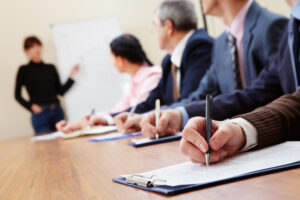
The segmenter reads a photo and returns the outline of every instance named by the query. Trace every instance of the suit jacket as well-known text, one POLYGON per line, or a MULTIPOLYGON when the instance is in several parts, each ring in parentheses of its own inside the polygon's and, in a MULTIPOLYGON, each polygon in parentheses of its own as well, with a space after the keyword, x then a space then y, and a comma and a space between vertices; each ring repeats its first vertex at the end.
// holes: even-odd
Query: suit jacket
MULTIPOLYGON (((181 62, 180 71, 181 75, 180 88, 180 99, 188 97, 189 94, 197 88, 199 80, 201 80, 211 63, 211 54, 213 46, 213 40, 207 33, 204 29, 197 29, 192 35, 187 42, 186 46, 184 50, 181 62)), ((148 98, 143 102, 137 105, 135 112, 138 113, 143 113, 154 109, 155 105, 155 100, 160 99, 162 105, 169 105, 174 102, 173 97, 173 84, 171 66, 171 55, 166 55, 162 62, 163 75, 156 88, 152 90, 148 98)), ((130 108, 126 111, 128 111, 132 108, 130 108)))
MULTIPOLYGON (((240 114, 249 112, 260 106, 263 106, 284 94, 290 94, 296 91, 298 84, 297 70, 294 59, 292 63, 292 59, 298 58, 293 51, 290 51, 289 43, 293 30, 290 30, 295 19, 291 18, 283 36, 280 41, 279 50, 273 63, 264 69, 250 87, 243 90, 236 90, 232 93, 219 95, 214 98, 214 106, 213 110, 214 114, 214 119, 219 120, 223 120, 234 116, 240 114)), ((204 116, 205 112, 205 101, 197 101, 185 106, 185 108, 190 118, 196 116, 204 116)))
MULTIPOLYGON (((247 87, 250 86, 264 67, 269 65, 276 55, 278 48, 278 42, 273 42, 279 40, 287 23, 287 18, 271 12, 266 9, 261 7, 254 1, 250 7, 245 19, 243 39, 244 63, 244 68, 247 87)), ((221 93, 222 94, 231 93, 236 89, 235 86, 234 74, 232 66, 232 59, 226 33, 224 31, 216 40, 214 45, 212 65, 200 82, 197 90, 190 94, 188 98, 175 103, 171 105, 171 109, 179 106, 183 106, 195 100, 204 99, 207 94, 215 96, 221 93)))
POLYGON ((256 128, 258 135, 258 144, 255 148, 261 148, 267 146, 272 145, 289 140, 300 140, 300 87, 298 91, 291 95, 290 94, 282 96, 266 106, 257 109, 249 113, 238 116, 243 118, 249 121, 256 128))

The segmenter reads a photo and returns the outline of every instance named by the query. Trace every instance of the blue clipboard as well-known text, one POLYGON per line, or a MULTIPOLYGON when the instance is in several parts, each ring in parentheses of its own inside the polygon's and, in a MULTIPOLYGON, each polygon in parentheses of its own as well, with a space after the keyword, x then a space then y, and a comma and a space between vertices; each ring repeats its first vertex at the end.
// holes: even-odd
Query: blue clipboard
POLYGON ((134 147, 141 147, 151 145, 162 143, 173 141, 180 140, 182 136, 181 137, 181 133, 180 135, 175 135, 163 137, 157 139, 153 139, 142 143, 135 143, 134 140, 129 141, 126 143, 134 147))
POLYGON ((115 182, 130 186, 141 189, 158 193, 161 193, 167 195, 173 195, 198 189, 200 189, 211 186, 215 185, 243 179, 251 177, 258 176, 275 172, 300 167, 300 161, 288 164, 270 168, 265 169, 261 170, 255 171, 238 176, 232 177, 225 179, 212 182, 208 182, 206 183, 189 185, 171 186, 166 186, 146 187, 126 182, 125 178, 124 177, 120 177, 112 179, 115 182))

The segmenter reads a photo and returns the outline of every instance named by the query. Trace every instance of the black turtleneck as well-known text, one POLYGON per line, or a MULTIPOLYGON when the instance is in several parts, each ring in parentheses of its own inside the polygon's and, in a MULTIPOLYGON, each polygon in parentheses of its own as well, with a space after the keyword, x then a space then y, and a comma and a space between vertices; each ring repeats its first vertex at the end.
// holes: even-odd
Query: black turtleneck
POLYGON ((59 101, 57 97, 57 94, 63 95, 73 84, 74 82, 70 77, 64 85, 61 84, 58 74, 54 65, 48 64, 42 63, 44 62, 39 63, 35 63, 31 61, 31 62, 26 65, 21 66, 17 74, 15 93, 15 97, 17 101, 27 109, 31 111, 31 104, 45 105, 49 104, 58 103, 59 101), (30 100, 28 101, 23 98, 21 94, 21 90, 22 86, 25 86, 29 94, 30 100))

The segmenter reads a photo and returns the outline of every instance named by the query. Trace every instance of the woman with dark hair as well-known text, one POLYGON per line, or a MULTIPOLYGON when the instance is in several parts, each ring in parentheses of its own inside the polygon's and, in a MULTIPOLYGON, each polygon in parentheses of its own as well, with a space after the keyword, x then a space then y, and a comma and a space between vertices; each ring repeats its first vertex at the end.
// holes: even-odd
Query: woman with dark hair
MULTIPOLYGON (((121 112, 137 104, 143 102, 147 98, 149 94, 156 86, 161 78, 162 72, 160 67, 152 67, 152 64, 146 55, 138 39, 132 35, 128 34, 124 34, 114 39, 110 44, 111 58, 113 62, 114 67, 121 73, 127 73, 131 76, 130 83, 130 88, 129 92, 124 95, 114 107, 108 110, 97 113, 92 117, 97 119, 97 121, 103 121, 102 125, 108 123, 112 120, 110 114, 113 113, 121 112)), ((63 120, 57 123, 56 126, 57 129, 66 133, 84 128, 87 126, 90 119, 90 115, 86 115, 78 122, 67 122, 63 120)))
POLYGON ((15 92, 15 98, 22 106, 32 113, 31 119, 35 134, 47 133, 48 132, 55 131, 55 124, 64 118, 64 114, 57 96, 60 95, 64 95, 72 86, 74 82, 73 78, 79 69, 79 65, 74 66, 71 70, 67 81, 63 85, 61 82, 57 71, 54 65, 42 62, 42 50, 43 48, 41 40, 35 36, 29 36, 24 41, 24 46, 23 46, 25 53, 30 61, 29 63, 20 67, 17 74, 15 92), (22 87, 25 87, 29 95, 29 99, 24 98, 22 95, 22 87))

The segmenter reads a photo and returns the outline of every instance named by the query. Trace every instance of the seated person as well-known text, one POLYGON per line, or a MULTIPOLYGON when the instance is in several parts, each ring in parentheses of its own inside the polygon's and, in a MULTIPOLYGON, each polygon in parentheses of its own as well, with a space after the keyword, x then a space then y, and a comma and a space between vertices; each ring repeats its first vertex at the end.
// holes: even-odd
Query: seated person
MULTIPOLYGON (((293 94, 287 94, 267 105, 259 108, 249 113, 241 115, 237 118, 230 121, 212 121, 212 128, 213 134, 209 142, 212 152, 210 159, 211 162, 218 162, 228 157, 233 156, 236 152, 252 149, 257 149, 276 144, 290 140, 300 140, 300 86, 298 91, 293 94)), ((205 140, 205 118, 201 117, 196 117, 191 119, 190 119, 183 131, 180 145, 182 153, 190 157, 192 162, 196 162, 205 163, 205 153, 208 149, 208 145, 205 140)))
MULTIPOLYGON (((285 94, 290 94, 296 91, 300 84, 300 68, 299 51, 300 45, 299 41, 300 35, 299 29, 300 19, 300 0, 296 1, 292 1, 294 6, 291 13, 291 17, 279 45, 279 50, 274 60, 270 66, 264 68, 256 80, 252 84, 250 87, 242 90, 237 90, 230 94, 224 94, 216 96, 213 101, 214 106, 213 111, 215 120, 223 120, 234 116, 252 111, 256 108, 267 104, 279 97, 285 94)), ((189 118, 197 116, 205 116, 205 101, 196 101, 177 109, 162 111, 159 123, 157 128, 155 127, 154 120, 155 117, 154 113, 149 114, 141 121, 142 133, 154 138, 156 133, 160 135, 173 134, 183 129, 189 118)))
POLYGON ((71 88, 74 83, 73 77, 80 70, 78 65, 73 67, 65 84, 61 84, 57 71, 54 65, 44 63, 42 60, 42 42, 35 36, 29 36, 24 41, 24 50, 30 61, 29 63, 20 67, 17 74, 15 90, 15 98, 22 106, 32 113, 31 119, 35 134, 48 133, 56 130, 55 123, 64 119, 64 114, 57 95, 63 95, 71 88), (21 92, 24 85, 29 95, 29 100, 24 99, 21 92))
MULTIPOLYGON (((185 105, 194 101, 202 99, 208 94, 214 95, 223 94, 227 94, 239 89, 243 89, 251 85, 262 69, 266 66, 273 60, 278 48, 278 43, 273 41, 278 41, 282 34, 287 22, 286 18, 277 14, 273 13, 262 7, 253 0, 202 0, 204 13, 215 16, 221 19, 226 26, 226 30, 215 40, 214 46, 213 57, 211 66, 199 83, 198 88, 187 97, 173 103, 164 109, 170 109, 185 105)), ((125 113, 114 118, 117 126, 126 128, 133 124, 139 130, 138 122, 143 118, 136 115, 128 121, 125 113)), ((135 132, 134 127, 131 127, 135 132)))
MULTIPOLYGON (((211 53, 213 44, 213 40, 204 29, 197 29, 197 17, 194 6, 189 0, 164 0, 155 11, 153 20, 157 36, 161 49, 166 50, 168 54, 165 57, 162 62, 163 75, 157 86, 151 92, 148 98, 136 106, 135 113, 144 113, 150 111, 154 108, 155 100, 159 98, 162 105, 169 105, 178 100, 188 97, 189 94, 197 88, 199 80, 203 77, 210 65, 211 59, 211 53)), ((113 118, 104 117, 96 114, 90 121, 90 124, 95 125, 105 125, 114 123, 113 118)), ((114 116, 119 113, 114 113, 110 116, 114 116)), ((126 111, 130 111, 132 108, 128 108, 126 111)))
MULTIPOLYGON (((116 112, 120 112, 145 100, 148 96, 151 91, 155 88, 159 81, 161 77, 162 72, 160 67, 153 67, 152 64, 147 57, 138 39, 132 35, 125 34, 116 38, 110 43, 111 57, 113 64, 120 73, 127 73, 131 76, 130 85, 130 89, 128 93, 124 95, 114 107, 109 110, 101 112, 96 114, 99 118, 105 120, 106 116, 116 112)), ((90 115, 86 115, 78 122, 66 122, 64 119, 56 124, 57 129, 66 133, 67 133, 87 127, 90 119, 90 115)))

